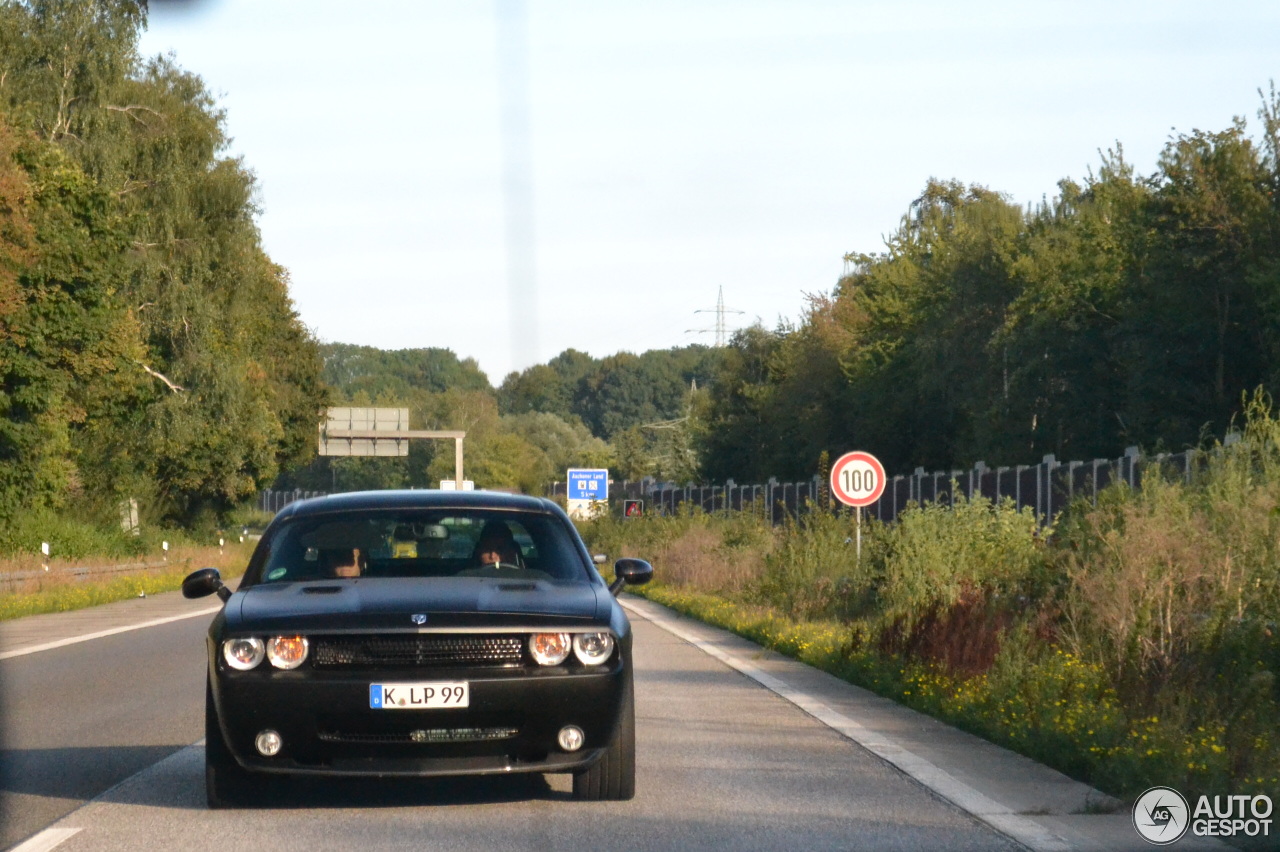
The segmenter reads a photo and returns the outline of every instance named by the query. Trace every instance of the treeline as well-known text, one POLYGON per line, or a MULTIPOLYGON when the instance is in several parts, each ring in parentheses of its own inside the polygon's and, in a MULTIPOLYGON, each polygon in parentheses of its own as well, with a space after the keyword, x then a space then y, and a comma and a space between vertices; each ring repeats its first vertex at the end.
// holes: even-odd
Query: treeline
POLYGON ((314 453, 315 423, 326 402, 318 347, 293 310, 286 272, 264 253, 255 221, 255 178, 241 160, 228 157, 223 113, 200 79, 165 58, 143 59, 137 51, 147 6, 125 0, 35 0, 0 4, 0 523, 22 512, 60 510, 86 517, 117 518, 121 501, 136 498, 145 517, 189 523, 224 512, 314 453))
MULTIPOLYGON (((331 384, 334 405, 408 407, 414 429, 465 430, 465 476, 482 487, 513 487, 529 493, 542 493, 549 482, 563 479, 568 467, 609 467, 623 479, 650 476, 684 480, 697 476, 697 452, 692 445, 691 414, 717 369, 722 352, 699 345, 635 354, 622 353, 599 359, 570 348, 548 362, 509 374, 496 390, 472 358, 460 359, 448 349, 426 348, 391 351, 339 343, 321 344, 325 380, 331 384)), ((402 487, 435 487, 441 479, 453 479, 453 443, 412 442, 408 459, 321 458, 278 479, 277 487, 321 490, 402 487)))
MULTIPOLYGON (((412 367, 399 352, 329 350, 330 378, 348 399, 405 399, 409 387, 476 397, 466 404, 421 405, 423 426, 479 429, 477 444, 468 439, 469 467, 486 486, 507 485, 538 492, 567 466, 609 466, 620 479, 650 476, 678 482, 807 478, 841 452, 857 447, 873 450, 893 471, 1030 463, 1051 452, 1060 459, 1116 456, 1125 446, 1179 450, 1225 433, 1241 410, 1243 394, 1280 380, 1280 100, 1273 89, 1263 97, 1257 140, 1241 118, 1221 132, 1196 131, 1171 137, 1150 176, 1140 175, 1117 147, 1081 182, 1062 180, 1055 198, 1025 208, 987 187, 931 180, 878 253, 848 255, 849 270, 831 293, 813 297, 799 322, 741 330, 722 350, 696 346, 595 359, 574 349, 513 375, 491 392, 472 361, 445 365, 438 353, 412 367), (381 371, 377 380, 350 369, 357 362, 381 371)), ((414 480, 423 486, 450 475, 451 457, 414 480)))
POLYGON ((1258 386, 1276 388, 1280 372, 1280 105, 1273 88, 1260 109, 1261 140, 1251 138, 1242 119, 1220 132, 1195 131, 1169 140, 1152 175, 1143 178, 1115 149, 1082 184, 1063 179, 1056 198, 1026 210, 987 188, 931 180, 879 254, 850 255, 851 270, 830 296, 813 298, 802 322, 770 331, 759 326, 737 333, 712 391, 701 435, 701 474, 713 480, 813 475, 821 457, 857 447, 874 450, 892 470, 1026 463, 1052 452, 1062 459, 1115 455, 1125 445, 1179 449, 1224 432, 1241 408, 1242 394, 1258 386))

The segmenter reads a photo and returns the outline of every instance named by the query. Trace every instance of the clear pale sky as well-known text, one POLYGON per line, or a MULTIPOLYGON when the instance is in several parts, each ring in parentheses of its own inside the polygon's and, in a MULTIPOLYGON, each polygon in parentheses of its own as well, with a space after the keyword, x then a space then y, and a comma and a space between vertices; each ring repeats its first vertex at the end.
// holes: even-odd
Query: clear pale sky
POLYGON ((831 291, 847 252, 876 252, 931 176, 985 185, 1024 205, 1055 194, 1060 178, 1081 179, 1118 140, 1140 173, 1149 174, 1171 133, 1226 129, 1236 115, 1257 132, 1258 91, 1280 77, 1280 2, 1098 2, 1094 0, 758 2, 532 0, 527 7, 528 101, 533 271, 518 275, 514 318, 504 233, 504 154, 497 15, 507 0, 354 3, 323 0, 154 1, 142 53, 174 52, 179 65, 202 76, 226 111, 231 148, 258 175, 264 248, 291 273, 293 297, 302 319, 320 339, 390 348, 439 346, 476 359, 496 386, 505 375, 573 347, 596 356, 713 341, 711 312, 723 286, 730 329, 761 319, 767 326, 802 315, 805 294, 831 291))

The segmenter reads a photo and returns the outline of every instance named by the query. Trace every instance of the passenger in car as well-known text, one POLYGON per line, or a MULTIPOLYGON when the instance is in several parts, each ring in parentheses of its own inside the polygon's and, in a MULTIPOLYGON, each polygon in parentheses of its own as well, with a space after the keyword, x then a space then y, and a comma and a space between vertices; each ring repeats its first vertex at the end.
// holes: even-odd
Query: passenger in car
POLYGON ((365 561, 362 552, 358 549, 340 549, 342 550, 328 551, 325 555, 329 575, 335 578, 350 578, 359 577, 364 573, 365 561))

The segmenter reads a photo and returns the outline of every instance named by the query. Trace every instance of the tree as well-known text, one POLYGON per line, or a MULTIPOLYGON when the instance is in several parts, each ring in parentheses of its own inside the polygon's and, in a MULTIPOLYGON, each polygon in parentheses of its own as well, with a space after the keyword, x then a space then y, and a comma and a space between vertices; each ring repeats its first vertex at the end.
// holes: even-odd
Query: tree
POLYGON ((0 190, 8 200, 0 261, 0 454, 20 460, 0 487, 0 510, 10 512, 24 505, 80 503, 113 506, 120 497, 148 497, 151 510, 189 521, 206 511, 220 512, 253 495, 280 467, 306 457, 314 443, 314 425, 326 397, 316 345, 293 311, 285 272, 265 257, 254 221, 254 178, 240 162, 224 157, 223 115, 198 78, 163 58, 142 64, 135 49, 146 6, 128 2, 45 0, 0 5, 0 95, 7 120, 0 130, 0 190))

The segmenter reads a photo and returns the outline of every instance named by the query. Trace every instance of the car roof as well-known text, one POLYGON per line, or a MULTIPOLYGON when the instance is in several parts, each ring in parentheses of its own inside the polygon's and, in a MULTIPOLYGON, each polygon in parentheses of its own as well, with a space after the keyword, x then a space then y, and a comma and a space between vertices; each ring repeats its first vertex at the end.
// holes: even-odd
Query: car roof
POLYGON ((486 491, 423 490, 385 490, 341 493, 295 501, 282 509, 277 518, 301 517, 339 512, 385 509, 477 509, 555 514, 556 504, 545 498, 486 491))

